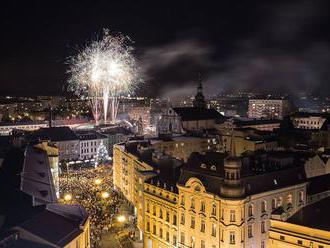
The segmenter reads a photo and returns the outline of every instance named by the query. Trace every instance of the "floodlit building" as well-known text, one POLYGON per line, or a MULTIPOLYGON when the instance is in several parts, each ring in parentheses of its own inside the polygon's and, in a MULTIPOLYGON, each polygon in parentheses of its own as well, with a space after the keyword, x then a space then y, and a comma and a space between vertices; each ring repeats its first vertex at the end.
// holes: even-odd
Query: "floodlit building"
POLYGON ((276 210, 283 216, 289 217, 306 204, 306 187, 307 183, 303 166, 289 166, 272 171, 254 172, 242 164, 241 158, 233 157, 228 158, 227 154, 212 152, 204 154, 192 153, 187 162, 183 164, 150 148, 151 144, 147 141, 140 142, 131 147, 134 142, 114 146, 114 184, 133 205, 138 213, 138 225, 143 235, 145 248, 164 247, 243 247, 266 247, 268 240, 267 234, 270 224, 271 213, 276 210))
POLYGON ((108 140, 107 136, 93 130, 89 130, 83 131, 85 130, 79 130, 81 131, 76 131, 75 133, 79 140, 79 159, 81 160, 92 159, 96 157, 98 148, 102 144, 106 147, 108 147, 108 140))
POLYGON ((196 137, 190 136, 174 136, 161 139, 162 138, 156 139, 150 139, 151 145, 156 149, 168 155, 180 160, 187 161, 192 152, 204 153, 212 151, 220 151, 220 139, 218 135, 210 133, 201 137, 195 136, 196 137))
POLYGON ((113 153, 113 146, 116 144, 128 141, 131 136, 132 138, 133 134, 129 129, 123 127, 117 126, 111 128, 103 130, 100 132, 104 135, 107 136, 108 151, 110 155, 111 154, 113 153))
POLYGON ((251 128, 262 131, 273 131, 276 129, 280 128, 281 121, 276 119, 262 119, 258 120, 234 120, 234 124, 233 122, 235 128, 251 128))
POLYGON ((168 156, 157 150, 153 149, 148 141, 129 141, 125 143, 115 144, 113 152, 113 178, 115 187, 120 190, 127 200, 131 203, 134 208, 135 213, 137 217, 137 225, 142 235, 144 228, 144 198, 143 193, 145 180, 156 175, 159 169, 169 166, 178 167, 182 162, 168 156))
POLYGON ((232 130, 227 130, 227 132, 223 132, 222 139, 223 151, 228 152, 232 150, 232 144, 235 148, 236 155, 240 156, 243 153, 249 151, 255 151, 260 150, 271 151, 277 149, 278 147, 277 137, 273 133, 265 131, 259 131, 252 128, 239 128, 232 130))
POLYGON ((274 215, 271 221, 271 225, 269 233, 269 243, 268 247, 273 248, 313 247, 320 248, 325 248, 330 246, 330 219, 329 210, 330 198, 328 197, 324 199, 307 206, 301 209, 296 213, 285 221, 281 220, 278 216, 274 215))
POLYGON ((214 129, 216 125, 225 121, 226 119, 224 116, 214 109, 207 109, 204 97, 202 91, 203 90, 201 82, 198 87, 194 102, 193 107, 189 107, 167 108, 162 114, 158 122, 157 131, 158 135, 167 135, 187 133, 199 133, 209 129, 214 129))
POLYGON ((41 142, 43 143, 36 144, 34 147, 41 149, 45 151, 46 151, 48 157, 50 169, 52 175, 53 183, 55 188, 56 196, 59 197, 59 161, 58 148, 46 142, 41 142))
POLYGON ((300 129, 309 129, 318 130, 323 129, 328 130, 328 127, 330 119, 330 114, 326 113, 302 113, 298 112, 290 117, 291 120, 294 127, 300 129))
POLYGON ((181 134, 185 132, 195 133, 202 132, 208 129, 213 129, 217 126, 215 125, 222 122, 226 119, 220 113, 213 109, 200 108, 190 107, 184 107, 182 108, 169 108, 162 114, 161 118, 158 123, 158 134, 160 135, 181 134))
POLYGON ((282 99, 250 99, 249 102, 248 113, 248 117, 254 119, 284 119, 282 118, 289 114, 289 104, 288 100, 282 99))
POLYGON ((142 123, 143 129, 145 129, 150 126, 151 114, 151 107, 143 106, 141 107, 135 107, 131 108, 128 112, 129 119, 133 121, 137 122, 141 119, 142 119, 142 123))

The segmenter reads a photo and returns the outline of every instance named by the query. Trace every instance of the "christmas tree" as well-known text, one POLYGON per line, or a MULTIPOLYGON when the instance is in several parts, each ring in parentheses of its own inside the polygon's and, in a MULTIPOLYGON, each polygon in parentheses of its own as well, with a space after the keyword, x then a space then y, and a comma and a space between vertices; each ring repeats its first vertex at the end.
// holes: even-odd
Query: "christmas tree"
POLYGON ((95 167, 96 167, 101 164, 106 162, 110 159, 109 158, 108 152, 106 147, 103 143, 103 140, 98 147, 97 150, 97 152, 95 160, 95 167))

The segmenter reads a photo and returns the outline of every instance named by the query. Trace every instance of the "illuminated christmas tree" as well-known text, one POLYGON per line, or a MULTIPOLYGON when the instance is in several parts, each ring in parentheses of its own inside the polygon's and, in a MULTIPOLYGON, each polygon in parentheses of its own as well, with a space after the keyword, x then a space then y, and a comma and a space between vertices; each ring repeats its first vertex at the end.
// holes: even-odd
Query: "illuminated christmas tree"
POLYGON ((96 167, 101 164, 106 162, 110 159, 109 158, 108 152, 106 147, 103 143, 103 140, 98 147, 97 149, 97 153, 95 159, 95 167, 96 167))

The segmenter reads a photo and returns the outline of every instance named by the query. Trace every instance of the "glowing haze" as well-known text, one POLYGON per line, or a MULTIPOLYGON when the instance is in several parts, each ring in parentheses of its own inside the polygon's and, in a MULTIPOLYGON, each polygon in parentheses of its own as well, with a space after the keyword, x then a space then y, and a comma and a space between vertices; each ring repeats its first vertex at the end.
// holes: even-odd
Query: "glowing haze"
POLYGON ((69 58, 69 89, 73 91, 80 96, 87 95, 91 102, 94 118, 97 125, 103 116, 104 123, 108 122, 108 115, 110 111, 110 121, 115 123, 116 119, 118 106, 119 102, 118 97, 132 92, 141 81, 138 71, 136 60, 132 54, 133 48, 130 44, 131 40, 127 36, 119 35, 111 35, 109 30, 105 29, 103 33, 102 39, 92 41, 82 50, 76 55, 69 58))

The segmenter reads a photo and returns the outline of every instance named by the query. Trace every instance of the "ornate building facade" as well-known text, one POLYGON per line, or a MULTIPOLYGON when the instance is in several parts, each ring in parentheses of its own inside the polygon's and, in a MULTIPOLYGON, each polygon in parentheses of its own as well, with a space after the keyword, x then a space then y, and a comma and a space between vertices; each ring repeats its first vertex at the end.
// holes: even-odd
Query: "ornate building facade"
POLYGON ((148 160, 143 153, 137 154, 134 150, 126 149, 116 149, 116 158, 114 162, 114 181, 116 185, 138 210, 138 224, 145 248, 174 247, 199 247, 204 248, 233 247, 267 247, 271 214, 275 211, 285 220, 305 205, 306 199, 306 187, 307 183, 303 167, 285 168, 279 171, 257 174, 242 166, 241 158, 229 157, 222 153, 209 153, 203 154, 193 153, 185 164, 165 157, 161 160, 148 160), (143 185, 143 191, 133 189, 138 185, 143 185), (149 166, 142 170, 138 165, 142 163, 149 166), (136 161, 129 162, 129 157, 136 161))

